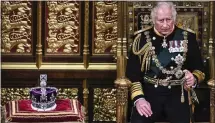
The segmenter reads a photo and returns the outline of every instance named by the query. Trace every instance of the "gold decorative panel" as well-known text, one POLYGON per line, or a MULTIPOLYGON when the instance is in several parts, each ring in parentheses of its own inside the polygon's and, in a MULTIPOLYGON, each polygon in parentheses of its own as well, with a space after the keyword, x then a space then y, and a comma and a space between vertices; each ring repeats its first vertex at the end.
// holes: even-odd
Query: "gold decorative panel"
POLYGON ((31 89, 27 88, 1 88, 1 103, 2 105, 6 104, 6 102, 13 100, 28 99, 30 98, 29 91, 31 89))
POLYGON ((26 2, 20 1, 3 1, 5 2, 1 2, 1 27, 2 25, 1 34, 1 52, 6 54, 7 53, 18 53, 31 54, 32 52, 32 8, 31 10, 32 5, 31 2, 24 1, 26 2))
MULTIPOLYGON (((176 5, 176 9, 178 14, 176 22, 176 25, 183 28, 188 28, 196 32, 197 37, 197 41, 198 41, 201 47, 202 51, 204 57, 207 57, 208 42, 209 18, 209 2, 172 2, 176 5)), ((129 29, 128 34, 129 32, 129 37, 128 42, 130 46, 133 41, 133 33, 138 30, 152 25, 152 21, 150 17, 150 13, 152 8, 155 4, 155 2, 129 2, 128 12, 129 20, 129 29)))
POLYGON ((48 1, 50 2, 46 2, 46 28, 46 53, 49 54, 79 54, 80 52, 80 4, 79 2, 71 1, 48 1))
MULTIPOLYGON (((29 90, 31 89, 27 88, 2 88, 1 91, 1 104, 3 105, 7 102, 12 100, 29 99, 30 99, 29 90)), ((58 88, 57 99, 63 99, 67 98, 72 99, 77 99, 78 97, 78 89, 76 88, 58 88)))
POLYGON ((67 98, 72 99, 78 99, 78 88, 58 88, 57 99, 63 99, 67 98))
POLYGON ((94 24, 93 29, 93 54, 110 54, 116 51, 117 33, 117 2, 113 1, 105 1, 101 2, 94 2, 94 9, 93 16, 94 14, 93 20, 95 20, 93 24, 94 24))
POLYGON ((93 121, 116 121, 116 89, 104 88, 106 89, 99 88, 95 88, 94 91, 94 99, 93 104, 94 102, 93 117, 93 121))

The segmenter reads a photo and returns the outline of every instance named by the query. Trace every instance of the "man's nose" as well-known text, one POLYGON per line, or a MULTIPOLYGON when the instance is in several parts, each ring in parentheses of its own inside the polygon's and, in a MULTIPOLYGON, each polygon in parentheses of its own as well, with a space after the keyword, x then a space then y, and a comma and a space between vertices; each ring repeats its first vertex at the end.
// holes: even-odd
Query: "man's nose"
POLYGON ((165 20, 164 19, 163 27, 168 27, 167 21, 165 20))

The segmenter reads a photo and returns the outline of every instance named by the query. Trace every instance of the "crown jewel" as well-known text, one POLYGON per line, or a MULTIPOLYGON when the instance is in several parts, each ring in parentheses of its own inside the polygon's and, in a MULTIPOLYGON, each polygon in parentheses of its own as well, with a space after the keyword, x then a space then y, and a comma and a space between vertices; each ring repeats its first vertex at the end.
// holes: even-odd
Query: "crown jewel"
POLYGON ((40 77, 40 87, 34 87, 30 89, 30 96, 32 103, 31 105, 32 109, 39 111, 50 111, 55 109, 56 108, 56 104, 55 102, 57 94, 57 88, 53 87, 46 87, 47 83, 46 84, 47 79, 47 75, 45 74, 41 74, 40 77))

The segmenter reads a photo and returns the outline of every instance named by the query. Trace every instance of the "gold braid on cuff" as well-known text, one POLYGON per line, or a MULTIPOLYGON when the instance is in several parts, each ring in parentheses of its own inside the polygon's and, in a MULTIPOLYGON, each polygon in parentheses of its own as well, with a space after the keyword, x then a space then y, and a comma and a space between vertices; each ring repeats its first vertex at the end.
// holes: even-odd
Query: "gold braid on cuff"
POLYGON ((205 74, 202 72, 198 70, 194 70, 192 73, 198 78, 198 83, 202 82, 205 78, 205 74))
POLYGON ((140 82, 133 82, 131 88, 131 99, 133 100, 136 96, 140 95, 144 95, 142 88, 142 86, 140 82))

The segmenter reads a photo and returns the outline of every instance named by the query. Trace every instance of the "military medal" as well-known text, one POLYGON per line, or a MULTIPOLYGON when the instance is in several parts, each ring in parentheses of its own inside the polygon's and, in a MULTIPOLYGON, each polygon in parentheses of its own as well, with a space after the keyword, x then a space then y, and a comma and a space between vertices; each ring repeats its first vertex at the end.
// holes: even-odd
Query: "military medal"
POLYGON ((183 55, 182 57, 179 53, 175 58, 171 58, 171 60, 175 61, 175 63, 179 65, 182 64, 183 64, 183 63, 185 59, 183 57, 183 55))
POLYGON ((162 47, 165 48, 167 47, 166 38, 164 35, 163 44, 162 42, 162 47))
POLYGON ((186 50, 184 46, 184 43, 186 43, 186 40, 176 40, 174 41, 169 41, 169 49, 168 49, 170 53, 179 52, 187 52, 184 50, 186 50))
POLYGON ((183 72, 182 70, 178 70, 175 74, 176 78, 180 79, 184 73, 183 72))

